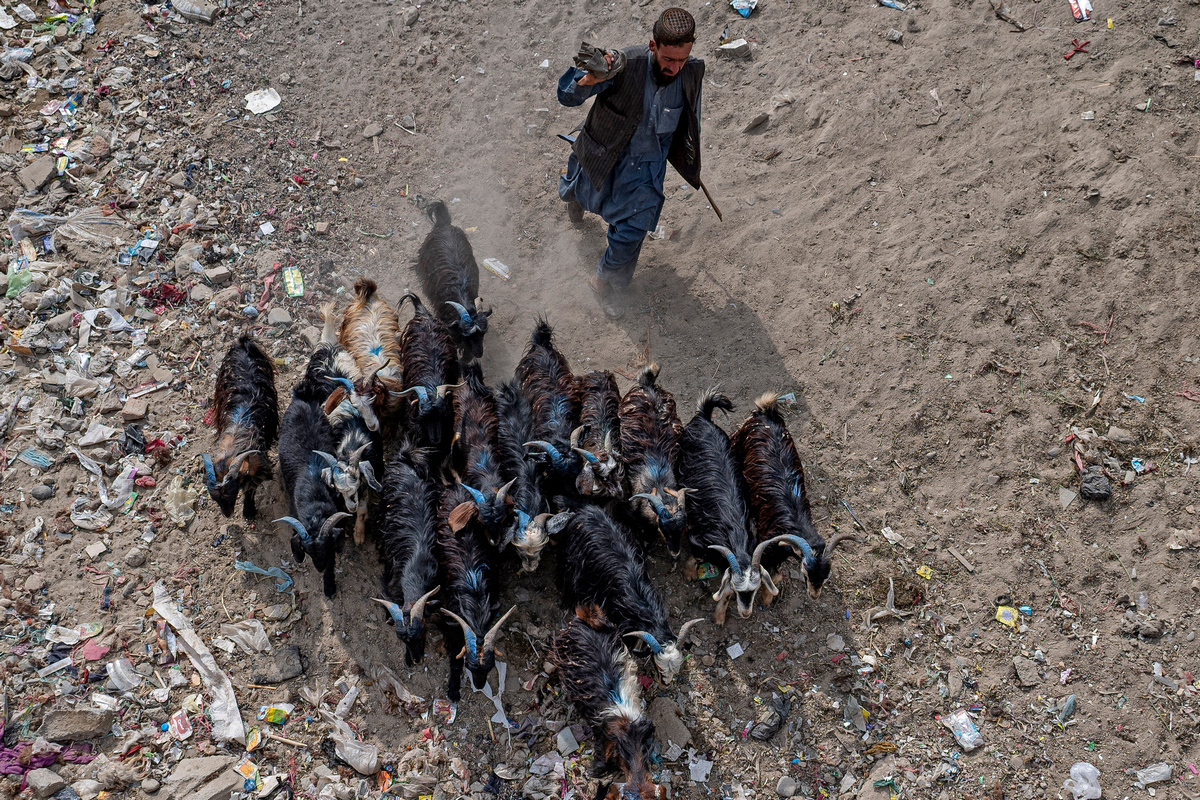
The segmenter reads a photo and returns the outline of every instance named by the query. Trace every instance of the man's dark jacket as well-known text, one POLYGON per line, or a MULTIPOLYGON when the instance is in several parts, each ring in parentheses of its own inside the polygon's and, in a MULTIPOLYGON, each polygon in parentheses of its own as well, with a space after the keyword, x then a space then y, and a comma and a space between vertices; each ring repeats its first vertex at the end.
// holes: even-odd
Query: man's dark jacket
MULTIPOLYGON (((598 95, 573 147, 581 168, 595 187, 603 186, 635 132, 643 116, 645 81, 649 80, 647 66, 649 48, 644 45, 626 48, 627 62, 623 70, 613 78, 611 85, 598 95)), ((702 59, 688 58, 677 79, 683 83, 684 108, 666 158, 692 187, 699 188, 701 164, 698 104, 705 67, 702 59)))

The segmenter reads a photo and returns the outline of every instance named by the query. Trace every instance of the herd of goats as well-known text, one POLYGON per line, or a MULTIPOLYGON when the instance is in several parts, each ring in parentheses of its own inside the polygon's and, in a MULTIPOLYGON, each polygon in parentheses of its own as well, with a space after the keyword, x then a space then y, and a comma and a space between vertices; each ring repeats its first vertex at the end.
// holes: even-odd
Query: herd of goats
POLYGON ((654 726, 643 712, 634 654, 652 656, 661 680, 669 684, 682 668, 681 643, 697 619, 672 632, 663 598, 646 573, 641 543, 660 534, 673 557, 687 541, 695 556, 718 556, 727 564, 716 595, 715 623, 723 624, 731 598, 740 617, 750 617, 760 588, 764 606, 776 598, 780 567, 795 555, 810 596, 817 597, 830 572, 830 554, 847 535, 822 540, 812 521, 800 458, 774 395, 764 395, 731 439, 712 419, 713 410, 732 411, 732 401, 711 389, 700 398, 696 415, 683 426, 673 396, 657 383, 658 367, 646 366, 623 397, 610 371, 573 375, 546 322, 539 321, 511 380, 495 388, 485 385, 479 361, 489 316, 478 296, 478 268, 466 236, 439 201, 427 208, 434 227, 420 249, 416 269, 432 311, 414 293, 406 293, 395 308, 379 295, 374 281, 360 279, 339 322, 332 303, 325 307, 322 337, 280 423, 272 360, 249 335, 242 335, 224 357, 214 392, 215 453, 203 456, 208 490, 225 516, 232 516, 240 492, 246 519, 256 517, 255 489, 273 475, 268 453, 275 444, 291 515, 280 519, 294 530, 290 545, 298 562, 309 556, 323 577, 325 596, 336 593, 334 561, 351 518, 355 545, 363 543, 369 520, 381 558, 383 598, 411 666, 424 658, 427 618, 437 621, 450 659, 448 698, 458 702, 464 661, 474 686, 481 689, 495 663, 497 636, 516 605, 497 620, 502 559, 516 557, 523 572, 535 572, 551 539, 557 548, 557 582, 563 606, 576 614, 554 640, 550 657, 567 692, 597 736, 595 775, 618 772, 623 782, 600 787, 612 798, 663 796, 647 775, 654 726), (411 300, 415 314, 401 330, 398 307, 411 300))

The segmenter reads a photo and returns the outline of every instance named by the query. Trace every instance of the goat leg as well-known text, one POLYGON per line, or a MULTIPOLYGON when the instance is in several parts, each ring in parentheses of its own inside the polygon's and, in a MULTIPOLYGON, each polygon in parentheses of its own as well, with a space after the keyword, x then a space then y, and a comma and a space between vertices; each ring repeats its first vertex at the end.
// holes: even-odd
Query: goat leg
POLYGON ((361 546, 365 540, 365 529, 367 513, 367 502, 360 500, 357 511, 353 536, 354 542, 356 546, 361 546))
POLYGON ((249 520, 254 520, 257 516, 257 511, 255 499, 256 484, 250 483, 243 487, 243 503, 242 514, 244 519, 249 520))
POLYGON ((732 590, 722 592, 718 597, 717 604, 713 618, 715 624, 722 627, 725 623, 726 613, 730 598, 732 594, 732 590))
MULTIPOLYGON (((768 581, 764 579, 763 592, 763 596, 761 602, 765 609, 770 606, 779 593, 778 590, 774 593, 766 589, 768 581)), ((776 589, 778 584, 782 579, 782 571, 780 570, 771 577, 771 581, 776 589)), ((768 577, 764 573, 764 578, 768 577)))
POLYGON ((334 596, 336 592, 336 580, 334 572, 334 565, 331 563, 323 573, 323 590, 325 597, 329 598, 334 596))
POLYGON ((459 702, 461 695, 460 693, 464 663, 465 638, 461 629, 457 626, 451 628, 447 626, 442 628, 443 642, 450 662, 447 692, 447 698, 454 703, 459 702))

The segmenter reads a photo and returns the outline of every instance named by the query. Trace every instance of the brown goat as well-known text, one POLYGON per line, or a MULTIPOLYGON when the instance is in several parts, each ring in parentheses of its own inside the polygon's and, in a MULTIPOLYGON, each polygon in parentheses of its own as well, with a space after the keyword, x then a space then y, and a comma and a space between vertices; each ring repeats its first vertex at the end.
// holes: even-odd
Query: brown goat
POLYGON ((338 336, 339 344, 352 354, 361 375, 363 393, 373 395, 373 405, 378 416, 389 422, 394 421, 403 401, 398 395, 403 388, 401 380, 401 351, 398 340, 400 329, 398 313, 387 301, 377 294, 377 285, 372 279, 360 278, 355 285, 355 296, 344 313, 338 336))

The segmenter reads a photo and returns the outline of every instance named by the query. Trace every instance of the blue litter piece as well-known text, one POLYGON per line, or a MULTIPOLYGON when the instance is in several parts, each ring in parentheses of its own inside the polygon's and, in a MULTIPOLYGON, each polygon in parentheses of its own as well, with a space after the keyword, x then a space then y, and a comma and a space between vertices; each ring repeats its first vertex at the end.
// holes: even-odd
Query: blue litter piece
POLYGON ((248 561, 235 561, 234 565, 236 569, 266 576, 272 577, 277 579, 275 586, 277 592, 287 592, 293 585, 293 580, 280 567, 272 567, 268 569, 264 569, 248 561))

